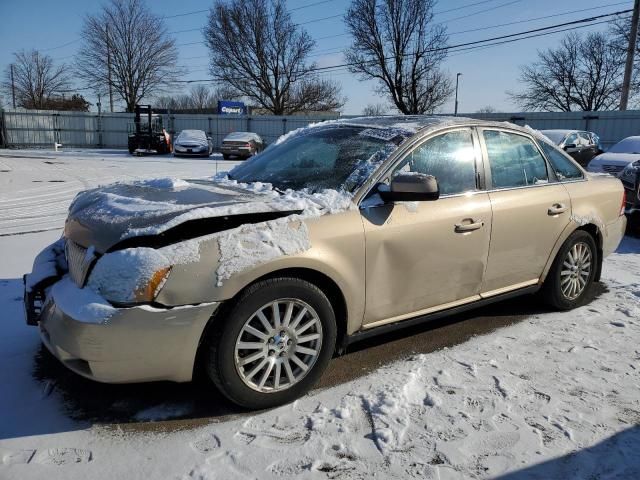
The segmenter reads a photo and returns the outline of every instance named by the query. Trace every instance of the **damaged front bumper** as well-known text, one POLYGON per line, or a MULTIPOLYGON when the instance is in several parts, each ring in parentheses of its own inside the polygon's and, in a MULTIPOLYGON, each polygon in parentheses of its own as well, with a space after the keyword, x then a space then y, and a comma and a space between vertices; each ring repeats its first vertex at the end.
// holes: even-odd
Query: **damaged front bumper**
MULTIPOLYGON (((24 301, 27 324, 39 326, 41 339, 50 352, 71 370, 87 378, 106 383, 123 383, 165 380, 180 382, 191 380, 198 347, 207 323, 220 304, 214 303, 168 308, 158 308, 145 305, 115 309, 104 322, 96 323, 79 320, 62 308, 61 303, 66 305, 68 301, 56 302, 55 288, 37 285, 28 289, 25 275, 24 301)), ((53 285, 57 279, 48 278, 46 284, 53 285)))

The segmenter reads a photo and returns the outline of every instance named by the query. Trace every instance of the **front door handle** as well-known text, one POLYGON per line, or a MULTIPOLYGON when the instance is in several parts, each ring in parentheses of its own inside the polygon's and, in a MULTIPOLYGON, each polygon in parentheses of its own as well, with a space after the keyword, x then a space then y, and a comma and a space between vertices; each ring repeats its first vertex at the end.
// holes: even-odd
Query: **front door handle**
POLYGON ((548 208, 548 215, 552 216, 557 215, 564 213, 567 209, 566 205, 565 205, 561 203, 557 203, 548 208))
POLYGON ((472 231, 480 229, 484 226, 484 222, 480 220, 475 222, 473 219, 466 219, 462 221, 470 220, 470 223, 459 223, 455 224, 455 232, 459 233, 463 233, 472 231))

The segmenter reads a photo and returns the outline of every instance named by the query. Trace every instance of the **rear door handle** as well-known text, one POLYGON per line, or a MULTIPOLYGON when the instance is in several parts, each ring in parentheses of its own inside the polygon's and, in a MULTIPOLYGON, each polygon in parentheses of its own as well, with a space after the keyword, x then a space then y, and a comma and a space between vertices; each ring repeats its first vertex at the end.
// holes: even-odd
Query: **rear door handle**
POLYGON ((476 222, 472 218, 470 223, 459 223, 455 224, 455 232, 459 233, 463 233, 472 231, 480 229, 484 226, 484 222, 480 220, 476 222))
POLYGON ((564 213, 567 209, 566 205, 565 205, 561 203, 557 203, 548 208, 548 215, 552 216, 557 215, 564 213))

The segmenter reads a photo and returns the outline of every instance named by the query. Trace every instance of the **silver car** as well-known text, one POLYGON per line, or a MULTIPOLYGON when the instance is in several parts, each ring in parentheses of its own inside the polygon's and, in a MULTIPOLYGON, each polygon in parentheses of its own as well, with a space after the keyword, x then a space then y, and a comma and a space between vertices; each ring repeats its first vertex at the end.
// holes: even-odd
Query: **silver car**
POLYGON ((211 138, 207 136, 205 132, 201 130, 190 130, 182 130, 173 143, 173 150, 174 156, 194 156, 209 157, 213 150, 211 138))

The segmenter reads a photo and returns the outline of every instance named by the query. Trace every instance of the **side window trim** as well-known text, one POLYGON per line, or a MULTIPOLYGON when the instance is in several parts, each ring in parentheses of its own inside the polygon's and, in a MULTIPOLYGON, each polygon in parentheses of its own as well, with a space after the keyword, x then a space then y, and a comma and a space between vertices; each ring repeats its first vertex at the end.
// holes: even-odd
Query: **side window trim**
POLYGON ((554 183, 570 183, 574 182, 587 181, 584 169, 570 156, 559 149, 558 153, 562 155, 573 165, 577 168, 581 175, 579 178, 574 178, 562 179, 559 177, 553 164, 544 150, 541 146, 542 141, 536 141, 537 146, 542 153, 547 163, 549 171, 553 175, 554 179, 554 183))
POLYGON ((555 173, 555 171, 536 140, 530 135, 526 133, 506 128, 493 127, 489 126, 478 126, 477 130, 482 152, 485 179, 487 191, 498 191, 528 188, 538 188, 560 182, 555 173), (547 169, 548 182, 534 185, 517 186, 509 187, 494 187, 491 172, 489 156, 484 135, 484 131, 497 131, 521 136, 531 141, 544 161, 547 169))
POLYGON ((386 182, 390 180, 394 173, 401 164, 418 149, 426 143, 440 136, 457 131, 469 131, 472 139, 475 157, 474 162, 476 190, 464 193, 448 194, 442 194, 440 198, 454 197, 470 193, 473 194, 486 190, 486 180, 484 174, 484 165, 481 146, 480 145, 478 133, 474 126, 460 126, 436 132, 432 135, 429 135, 419 140, 408 150, 394 161, 379 178, 379 182, 386 182))

